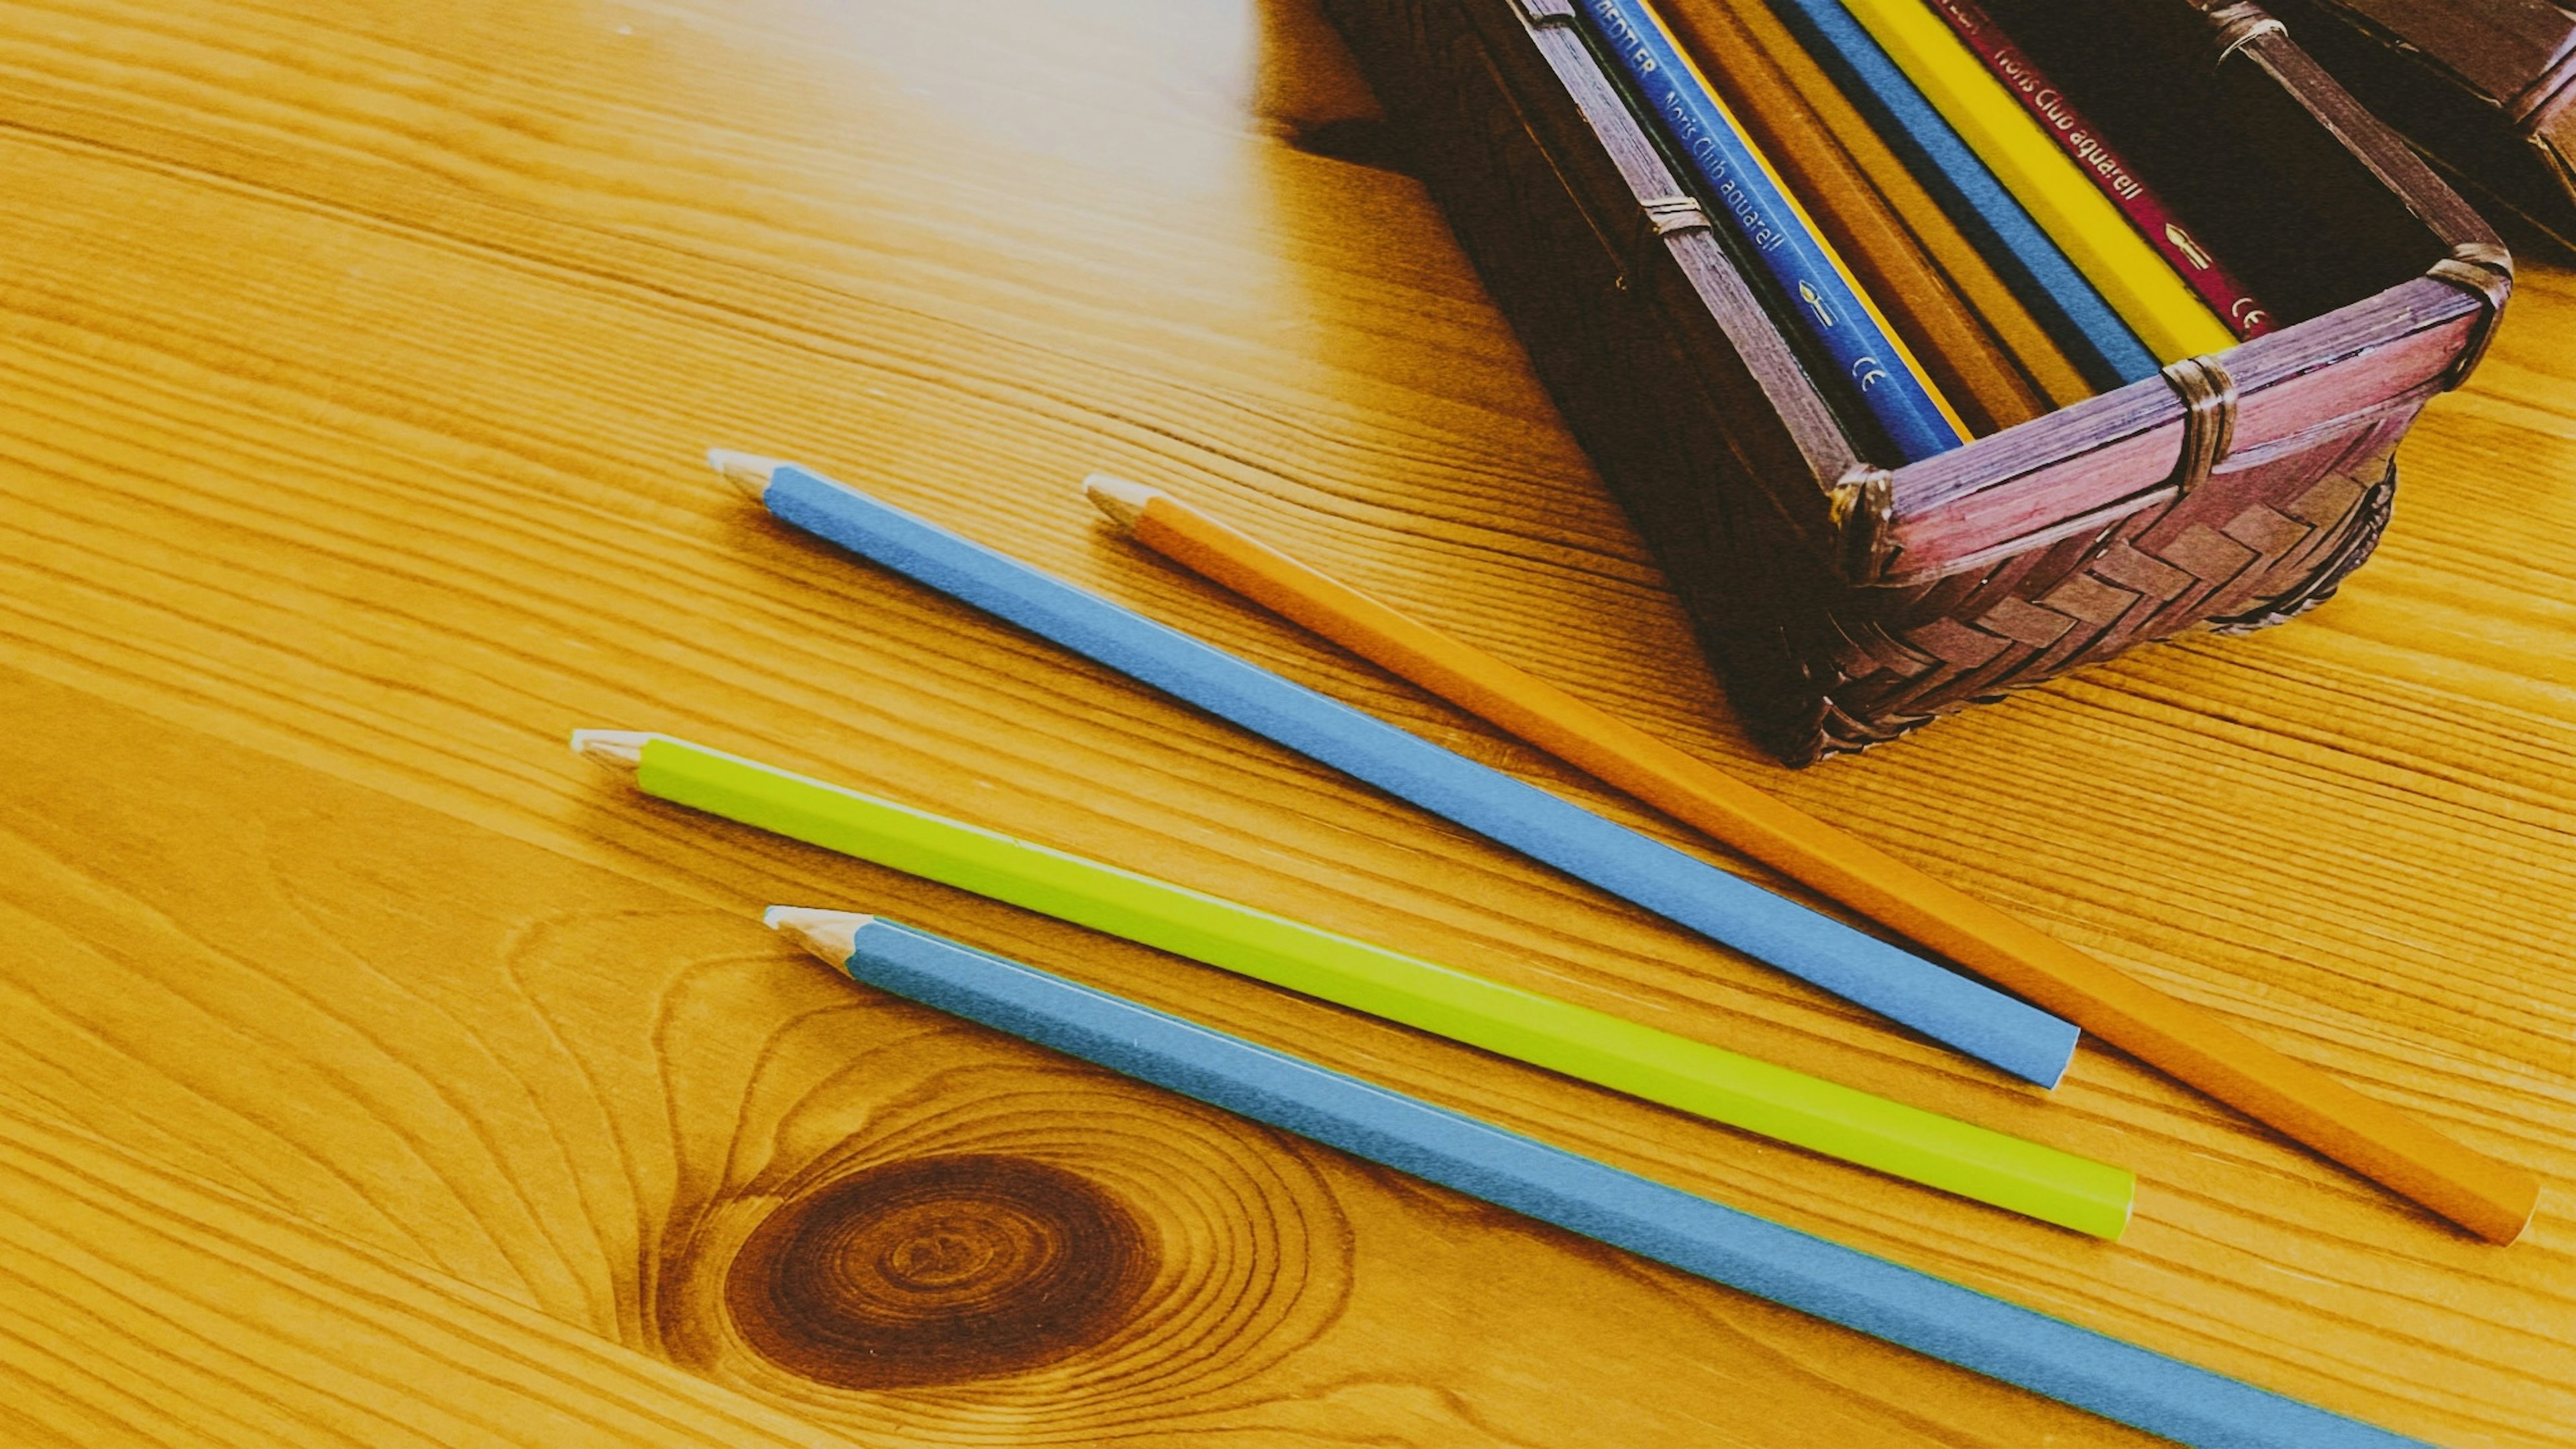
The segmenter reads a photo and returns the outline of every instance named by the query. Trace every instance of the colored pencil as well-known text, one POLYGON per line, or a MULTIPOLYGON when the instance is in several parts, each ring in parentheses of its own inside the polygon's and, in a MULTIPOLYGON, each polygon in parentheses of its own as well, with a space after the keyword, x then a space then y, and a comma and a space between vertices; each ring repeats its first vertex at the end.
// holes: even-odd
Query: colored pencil
POLYGON ((2096 388, 2105 391, 2157 376, 2161 364, 2144 342, 1910 79, 1838 0, 1773 0, 1774 11, 1926 188, 2007 279, 2096 388))
POLYGON ((2227 349, 2237 340, 2222 320, 2138 233, 2117 208, 1924 0, 1840 0, 2164 364, 2227 349))
POLYGON ((2120 211, 2135 231, 2240 339, 2272 331, 2272 314, 2224 259, 2213 254, 2193 235, 2155 187, 2144 179, 2064 88, 2056 83, 1975 0, 1929 0, 1936 14, 2101 195, 2120 211))
POLYGON ((1939 268, 1781 69, 1725 7, 1710 0, 1661 0, 1657 9, 1696 68, 1712 84, 1816 224, 1974 433, 1987 434, 2036 417, 2051 409, 2014 357, 1939 268))
POLYGON ((2126 1171, 1796 1072, 1561 1000, 1431 963, 1183 887, 665 736, 581 730, 574 750, 632 775, 638 789, 659 798, 1111 934, 1810 1150, 2096 1236, 2117 1239, 2128 1221, 2135 1179, 2126 1171))
POLYGON ((1655 807, 1854 908, 2322 1154, 2490 1240, 2510 1243, 2524 1231, 2537 1204, 2538 1182, 2530 1173, 2483 1155, 2181 1001, 1897 860, 1883 851, 1753 788, 1547 682, 1449 637, 1161 493, 1120 479, 1094 476, 1087 489, 1095 503, 1139 542, 1655 807))
POLYGON ((764 920, 816 956, 860 982, 1578 1234, 2197 1449, 2424 1449, 2407 1438, 1645 1178, 1461 1113, 880 917, 773 906, 764 920))
POLYGON ((1756 53, 1778 72, 1892 212, 1917 247, 1993 333, 2052 408, 2067 406, 2096 394, 2096 386, 1968 232, 1961 227, 1838 84, 1792 34, 1764 0, 1663 0, 1665 13, 1684 43, 1712 73, 1731 73, 1742 59, 1756 53))
POLYGON ((2029 1081, 2054 1086, 2072 1055, 2075 1029, 2055 1018, 1525 783, 1357 711, 859 492, 791 464, 720 451, 710 456, 720 472, 786 522, 1246 729, 2029 1081))
POLYGON ((1789 334, 1803 338, 1826 365, 1816 370, 1828 393, 1874 422, 1896 454, 1888 463, 1920 461, 1966 442, 1970 431, 1731 112, 1672 39, 1647 0, 1579 0, 1577 8, 1602 49, 1609 52, 1694 173, 1710 218, 1736 239, 1738 256, 1752 260, 1778 288, 1773 311, 1789 334))

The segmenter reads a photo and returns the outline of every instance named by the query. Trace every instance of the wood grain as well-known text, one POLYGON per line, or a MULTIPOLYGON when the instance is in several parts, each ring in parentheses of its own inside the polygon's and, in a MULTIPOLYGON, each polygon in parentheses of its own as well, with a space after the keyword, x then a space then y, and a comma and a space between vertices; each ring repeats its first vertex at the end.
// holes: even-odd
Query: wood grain
MULTIPOLYGON (((0 1113, 0 1348, 11 1434, 31 1442, 398 1442, 345 1407, 373 1333, 445 1344, 368 1403, 452 1402, 429 1440, 941 1443, 2120 1445, 2140 1437, 864 992, 777 946, 749 916, 771 899, 881 910, 2444 1445, 2576 1443, 2576 988, 2561 966, 2576 943, 2576 494, 2576 274, 2531 261, 2490 363, 2419 425, 2384 551, 2330 606, 2269 636, 2152 648, 1870 756, 1794 775, 1762 764, 1731 722, 1666 590, 1569 442, 1417 184, 1350 155, 1369 110, 1311 15, 1289 4, 827 5, 804 0, 291 0, 193 5, 0 2, 0 150, 12 265, 0 280, 0 1080, 35 1115, 0 1113), (2030 1091, 753 517, 694 459, 711 442, 797 456, 1458 748, 1726 860, 1519 746, 1104 535, 1077 487, 1096 468, 1175 488, 1398 605, 1604 705, 2545 1178, 2541 1218, 2521 1245, 2489 1250, 2119 1056, 2087 1048, 2056 1095, 2030 1091), (2087 1243, 985 903, 632 799, 562 749, 574 725, 664 729, 962 815, 2136 1169, 2142 1192, 2126 1243, 2087 1243), (726 1305, 733 1267, 776 1214, 921 1167, 1010 1161, 1016 1202, 969 1236, 1044 1277, 1050 1183, 1131 1222, 1138 1246, 1080 1326, 1000 1366, 859 1388, 781 1366, 726 1305), (61 1240, 106 1256, 77 1283, 19 1244, 61 1240), (973 75, 948 64, 956 26, 988 49, 973 75)), ((893 1262, 934 1280, 948 1238, 895 1225, 893 1262)))
POLYGON ((80 1131, 14 1100, 0 1100, 0 1369, 0 1420, 14 1445, 150 1444, 399 1446, 625 1444, 707 1449, 725 1445, 817 1449, 843 1442, 783 1414, 477 1286, 350 1240, 80 1131))
MULTIPOLYGON (((2 677, 12 718, 105 727, 21 759, 42 786, 9 802, 0 848, 14 886, 0 936, 11 963, 0 1065, 38 1107, 338 1236, 675 1365, 808 1424, 868 1443, 1273 1443, 1379 1434, 1426 1443, 1700 1442, 1757 1446, 1791 1414, 1853 1445, 2011 1444, 2026 1430, 2088 1434, 2086 1417, 863 988, 773 937, 752 918, 282 762, 252 774, 180 768, 224 746, 12 672, 2 677), (1086 1214, 1115 1222, 1116 1272, 1073 1335, 1026 1334, 1008 1359, 987 1330, 968 1351, 858 1369, 852 1352, 888 1311, 989 1330, 1009 1320, 1011 1271, 962 1275, 963 1303, 881 1291, 866 1315, 845 1307, 866 1265, 845 1260, 780 1284, 775 1268, 853 1222, 916 1285, 946 1257, 1086 1214), (1568 1342, 1618 1344, 1569 1389, 1556 1364, 1568 1342), (93 863, 118 858, 133 872, 102 881, 93 863), (231 849, 196 848, 229 821, 231 849)), ((1806 1158, 1300 999, 1195 990, 1221 974, 991 908, 1009 948, 1421 1090, 1494 1077, 1479 1106, 1686 1182, 1695 1157, 1806 1158)), ((804 850, 767 889, 852 895, 994 941, 932 888, 804 850)), ((92 1339, 145 1358, 160 1340, 150 1314, 97 1324, 92 1339)), ((114 1411, 114 1390, 66 1376, 67 1414, 114 1411)), ((190 1271, 175 1252, 157 1261, 166 1287, 190 1271)), ((209 1416, 234 1397, 209 1384, 209 1416)))

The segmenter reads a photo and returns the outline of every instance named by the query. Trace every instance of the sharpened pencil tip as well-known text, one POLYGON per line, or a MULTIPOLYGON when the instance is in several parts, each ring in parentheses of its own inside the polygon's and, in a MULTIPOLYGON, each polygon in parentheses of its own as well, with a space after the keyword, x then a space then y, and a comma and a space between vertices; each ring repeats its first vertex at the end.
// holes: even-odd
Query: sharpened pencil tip
POLYGON ((574 754, 601 764, 630 772, 640 767, 644 744, 658 736, 648 732, 635 732, 584 729, 572 731, 570 745, 574 754))
POLYGON ((770 929, 795 940, 812 954, 836 967, 845 967, 854 949, 857 933, 875 918, 865 914, 814 908, 775 905, 765 909, 762 920, 770 929))
POLYGON ((734 484, 755 501, 763 501, 772 476, 779 468, 790 466, 786 461, 738 451, 710 448, 706 459, 714 470, 734 484))
POLYGON ((1132 529, 1154 497, 1165 496, 1161 491, 1104 473, 1093 473, 1084 480, 1085 494, 1095 506, 1122 529, 1132 529))

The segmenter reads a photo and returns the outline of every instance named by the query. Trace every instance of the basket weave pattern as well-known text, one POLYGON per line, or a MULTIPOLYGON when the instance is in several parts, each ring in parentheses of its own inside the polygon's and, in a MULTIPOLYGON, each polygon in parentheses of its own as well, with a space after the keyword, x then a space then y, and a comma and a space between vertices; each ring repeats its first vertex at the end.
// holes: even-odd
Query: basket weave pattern
POLYGON ((2039 682, 2145 642, 2204 627, 2238 634, 2287 620, 2323 601, 2375 546, 2389 516, 2395 473, 2391 450, 2405 422, 2363 428, 2357 438, 2259 468, 2217 473, 2199 491, 2163 510, 2131 516, 2101 533, 2011 558, 1990 572, 1962 575, 1888 597, 1863 598, 1830 610, 1817 637, 1801 639, 1801 663, 1821 707, 1816 727, 1820 753, 1862 748, 1905 732, 1968 704, 2039 682), (2318 477, 2318 453, 2341 453, 2318 477))

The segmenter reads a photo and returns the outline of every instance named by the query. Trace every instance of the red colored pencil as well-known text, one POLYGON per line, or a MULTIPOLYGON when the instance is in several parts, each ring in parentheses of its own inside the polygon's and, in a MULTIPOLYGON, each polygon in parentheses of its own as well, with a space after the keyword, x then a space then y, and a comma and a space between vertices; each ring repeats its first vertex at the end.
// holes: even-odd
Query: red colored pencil
POLYGON ((2273 319, 2244 282, 2188 230, 2170 208, 2107 141, 2085 114, 1974 0, 1925 0, 2140 232, 2242 340, 2272 331, 2273 319))

